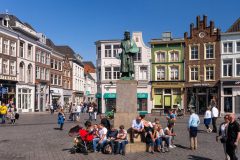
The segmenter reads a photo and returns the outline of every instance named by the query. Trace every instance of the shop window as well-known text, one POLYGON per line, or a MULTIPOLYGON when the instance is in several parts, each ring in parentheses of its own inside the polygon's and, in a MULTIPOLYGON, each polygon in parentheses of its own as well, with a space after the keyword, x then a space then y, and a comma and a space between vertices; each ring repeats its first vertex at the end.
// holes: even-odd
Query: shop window
POLYGON ((163 90, 158 88, 155 88, 154 91, 155 95, 161 95, 163 92, 163 90))
POLYGON ((224 95, 232 95, 232 88, 224 88, 224 95))
POLYGON ((139 99, 138 97, 138 102, 137 111, 147 111, 147 99, 139 99))
POLYGON ((224 97, 224 112, 232 112, 232 97, 224 97))
POLYGON ((111 111, 112 111, 113 108, 116 108, 116 98, 108 98, 110 99, 105 99, 106 107, 106 112, 111 111))
POLYGON ((171 89, 166 89, 164 90, 165 94, 171 94, 171 89))

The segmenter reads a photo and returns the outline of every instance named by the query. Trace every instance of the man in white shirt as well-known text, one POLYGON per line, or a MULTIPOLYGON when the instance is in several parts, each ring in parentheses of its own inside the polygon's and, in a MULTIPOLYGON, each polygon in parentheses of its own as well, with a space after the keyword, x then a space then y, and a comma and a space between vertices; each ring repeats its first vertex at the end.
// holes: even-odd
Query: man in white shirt
POLYGON ((99 133, 99 138, 94 138, 93 141, 93 146, 94 152, 101 152, 105 143, 106 143, 107 139, 107 129, 102 125, 104 124, 99 124, 99 130, 100 128, 99 133))
POLYGON ((213 105, 212 110, 212 122, 213 128, 212 132, 217 133, 216 121, 219 115, 219 112, 216 106, 217 105, 213 105))
POLYGON ((78 104, 76 107, 76 114, 75 112, 76 116, 76 120, 79 121, 80 121, 80 116, 81 110, 81 106, 78 104))
POLYGON ((130 139, 131 143, 134 143, 134 136, 135 132, 136 134, 140 134, 141 136, 142 137, 143 137, 145 132, 144 131, 144 124, 143 124, 141 116, 137 116, 137 118, 132 121, 132 127, 130 133, 130 139))

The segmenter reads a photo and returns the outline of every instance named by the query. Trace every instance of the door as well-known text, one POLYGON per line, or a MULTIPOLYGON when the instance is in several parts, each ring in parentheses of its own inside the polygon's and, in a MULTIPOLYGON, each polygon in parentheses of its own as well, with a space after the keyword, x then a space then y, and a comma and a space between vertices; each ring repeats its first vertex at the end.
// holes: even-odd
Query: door
POLYGON ((240 96, 239 95, 235 97, 235 112, 236 114, 240 114, 240 96))
POLYGON ((167 110, 171 109, 171 96, 169 95, 166 96, 165 94, 164 99, 164 108, 166 113, 166 109, 167 110))
POLYGON ((198 95, 197 109, 197 113, 200 114, 204 115, 203 114, 205 113, 208 103, 207 96, 205 95, 198 95))

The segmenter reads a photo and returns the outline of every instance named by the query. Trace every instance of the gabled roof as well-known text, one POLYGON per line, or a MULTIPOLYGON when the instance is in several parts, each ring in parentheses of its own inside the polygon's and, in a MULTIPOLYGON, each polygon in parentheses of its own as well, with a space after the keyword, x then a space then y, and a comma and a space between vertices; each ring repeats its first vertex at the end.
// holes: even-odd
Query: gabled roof
POLYGON ((88 65, 92 67, 90 68, 96 69, 94 65, 91 61, 83 61, 84 66, 85 65, 88 65))
POLYGON ((231 26, 226 32, 240 32, 240 16, 231 26))

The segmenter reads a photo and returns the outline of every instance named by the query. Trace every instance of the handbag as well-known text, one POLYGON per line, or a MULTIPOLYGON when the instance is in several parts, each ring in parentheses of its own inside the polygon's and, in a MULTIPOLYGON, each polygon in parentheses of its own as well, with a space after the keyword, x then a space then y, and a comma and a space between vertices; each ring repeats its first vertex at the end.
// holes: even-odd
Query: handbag
POLYGON ((227 137, 223 136, 225 137, 220 138, 220 142, 222 143, 226 143, 227 141, 227 137))

